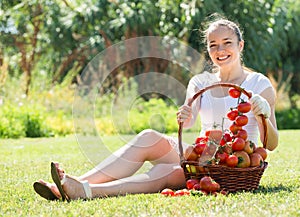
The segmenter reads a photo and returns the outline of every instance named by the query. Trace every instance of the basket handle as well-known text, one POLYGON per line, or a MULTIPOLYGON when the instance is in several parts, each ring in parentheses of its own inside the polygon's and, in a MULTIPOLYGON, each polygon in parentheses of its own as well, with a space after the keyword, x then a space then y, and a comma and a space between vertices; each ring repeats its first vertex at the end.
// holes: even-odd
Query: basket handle
MULTIPOLYGON (((206 87, 202 89, 201 89, 196 93, 194 95, 189 101, 187 106, 191 106, 194 101, 201 95, 206 91, 213 88, 222 86, 223 87, 233 87, 235 88, 247 96, 249 100, 252 96, 252 92, 248 92, 243 88, 237 85, 229 83, 218 83, 206 87)), ((178 137, 178 142, 180 154, 180 158, 181 162, 185 160, 183 154, 182 138, 183 122, 179 122, 178 137)), ((263 115, 259 115, 261 116, 264 130, 264 134, 263 147, 266 148, 268 137, 267 129, 267 125, 265 117, 263 115)))

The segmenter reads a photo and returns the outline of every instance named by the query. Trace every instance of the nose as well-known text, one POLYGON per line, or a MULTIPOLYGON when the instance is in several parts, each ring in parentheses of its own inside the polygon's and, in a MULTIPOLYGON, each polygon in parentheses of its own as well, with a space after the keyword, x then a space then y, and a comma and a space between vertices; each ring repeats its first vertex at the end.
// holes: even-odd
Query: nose
POLYGON ((217 48, 217 51, 223 51, 224 49, 223 45, 219 45, 217 48))

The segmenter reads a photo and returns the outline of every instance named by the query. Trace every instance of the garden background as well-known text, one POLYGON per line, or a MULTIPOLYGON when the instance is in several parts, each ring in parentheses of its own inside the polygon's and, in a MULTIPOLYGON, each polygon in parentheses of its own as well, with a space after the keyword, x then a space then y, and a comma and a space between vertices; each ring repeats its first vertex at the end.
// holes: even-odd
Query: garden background
MULTIPOLYGON (((74 133, 72 115, 72 105, 76 88, 80 82, 81 75, 87 65, 98 53, 119 42, 136 37, 147 36, 174 37, 205 55, 201 32, 205 27, 208 15, 218 13, 239 23, 244 33, 245 51, 243 58, 245 65, 268 76, 277 91, 276 115, 279 129, 294 129, 300 127, 300 65, 299 61, 300 53, 300 2, 295 0, 225 1, 221 0, 200 1, 173 1, 163 0, 153 1, 99 0, 72 1, 40 0, 2 0, 1 4, 0 19, 0 105, 0 137, 7 138, 59 136, 74 133)), ((145 94, 133 102, 126 102, 126 96, 134 94, 138 95, 139 90, 146 88, 148 84, 144 80, 137 81, 131 85, 123 85, 130 79, 139 74, 155 71, 173 77, 185 86, 193 74, 189 72, 181 66, 158 58, 140 58, 126 63, 113 70, 99 89, 99 93, 105 93, 95 101, 95 124, 99 134, 113 134, 117 132, 132 134, 149 127, 169 133, 178 131, 175 115, 177 108, 184 100, 175 92, 173 99, 157 94, 145 94), (112 122, 110 104, 112 99, 119 112, 112 122), (129 114, 122 110, 124 103, 132 104, 129 114), (129 118, 130 128, 122 125, 124 114, 129 118), (158 114, 149 124, 149 117, 158 114), (159 120, 164 117, 164 124, 159 120)), ((96 133, 88 127, 82 127, 78 133, 96 133)), ((117 56, 108 61, 114 61, 117 56)), ((194 129, 199 130, 198 125, 194 129)))

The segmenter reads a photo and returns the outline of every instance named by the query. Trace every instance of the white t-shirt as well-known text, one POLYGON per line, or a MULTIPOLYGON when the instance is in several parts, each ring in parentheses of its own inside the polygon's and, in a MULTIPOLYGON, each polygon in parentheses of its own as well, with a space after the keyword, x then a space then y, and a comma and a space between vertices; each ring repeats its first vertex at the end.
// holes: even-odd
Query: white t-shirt
MULTIPOLYGON (((228 95, 224 97, 214 97, 211 93, 211 89, 205 92, 194 101, 192 105, 193 115, 193 121, 191 121, 187 127, 191 127, 196 119, 197 115, 200 114, 201 124, 201 130, 200 135, 203 135, 206 130, 212 127, 216 124, 221 127, 223 123, 223 129, 228 129, 232 122, 226 116, 227 112, 233 107, 237 106, 237 99, 233 98, 228 95)), ((267 77, 260 73, 253 72, 248 74, 246 78, 240 86, 245 89, 245 90, 254 94, 260 94, 266 89, 273 86, 267 77)), ((197 91, 218 81, 215 74, 205 72, 195 76, 190 80, 187 91, 187 99, 192 97, 197 91)), ((248 139, 252 141, 257 144, 259 134, 257 122, 252 112, 251 111, 245 114, 248 118, 248 124, 244 128, 248 133, 248 139)), ((246 101, 248 101, 248 97, 242 94, 242 98, 246 101)))

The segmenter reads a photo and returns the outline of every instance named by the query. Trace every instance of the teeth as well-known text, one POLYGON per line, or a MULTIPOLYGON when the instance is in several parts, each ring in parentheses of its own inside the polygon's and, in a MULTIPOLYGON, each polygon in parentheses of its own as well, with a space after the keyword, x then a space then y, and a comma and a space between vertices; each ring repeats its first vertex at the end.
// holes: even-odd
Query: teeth
POLYGON ((230 56, 222 56, 224 57, 219 57, 216 59, 223 60, 224 60, 228 58, 230 56))

